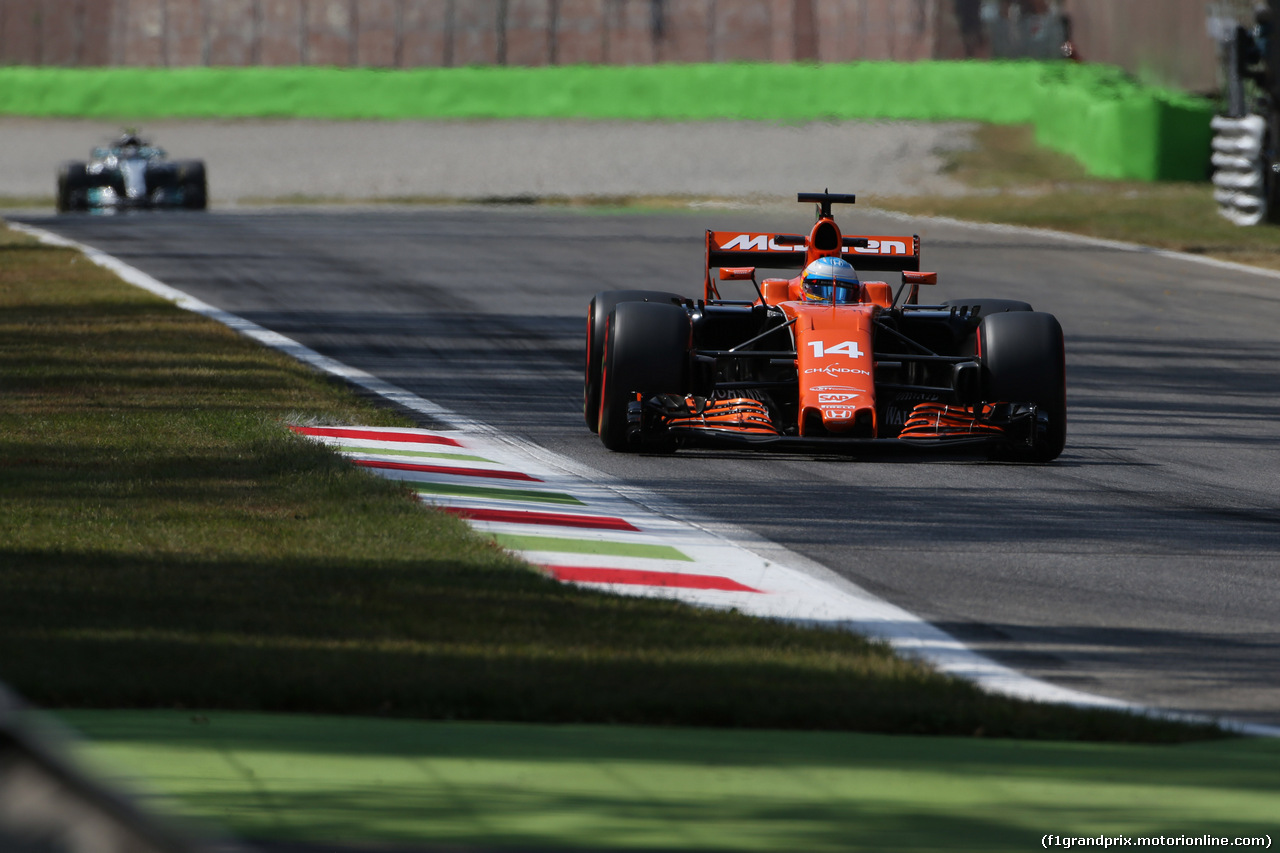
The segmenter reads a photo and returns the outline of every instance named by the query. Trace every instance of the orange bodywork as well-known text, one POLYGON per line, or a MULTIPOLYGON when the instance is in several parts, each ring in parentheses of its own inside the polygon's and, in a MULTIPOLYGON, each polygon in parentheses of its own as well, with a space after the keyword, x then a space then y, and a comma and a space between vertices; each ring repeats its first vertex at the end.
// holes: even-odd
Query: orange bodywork
MULTIPOLYGON (((884 281, 863 281, 859 303, 838 305, 802 301, 799 275, 792 278, 768 278, 758 288, 762 302, 779 308, 792 323, 799 380, 799 435, 815 431, 835 434, 856 433, 875 436, 877 428, 873 354, 873 334, 875 314, 893 304, 891 287, 884 281)), ((793 235, 708 231, 706 235, 706 273, 703 298, 710 301, 722 298, 710 268, 720 266, 719 280, 754 280, 755 267, 802 268, 820 257, 843 257, 857 269, 861 260, 876 269, 919 270, 919 239, 914 236, 861 236, 845 238, 832 217, 820 216, 808 235, 793 235), (754 266, 736 266, 745 262, 754 266)))
POLYGON ((813 429, 816 419, 827 433, 846 433, 855 428, 872 436, 876 434, 876 419, 873 353, 873 320, 880 307, 874 304, 829 304, 788 301, 777 305, 787 317, 795 321, 792 327, 795 341, 799 382, 799 434, 803 436, 813 429))

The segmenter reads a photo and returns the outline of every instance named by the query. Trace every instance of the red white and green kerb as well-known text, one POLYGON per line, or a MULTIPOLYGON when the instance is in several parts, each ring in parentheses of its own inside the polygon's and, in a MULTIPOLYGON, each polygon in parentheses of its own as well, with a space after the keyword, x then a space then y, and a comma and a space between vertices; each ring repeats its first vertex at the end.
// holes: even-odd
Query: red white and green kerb
POLYGON ((482 438, 422 430, 355 427, 294 427, 293 431, 332 446, 356 464, 386 477, 408 482, 423 501, 467 520, 472 526, 559 580, 591 586, 622 587, 633 593, 644 587, 653 593, 681 590, 759 595, 761 567, 724 551, 721 542, 694 542, 682 526, 595 493, 581 481, 565 483, 563 474, 527 471, 529 460, 512 460, 507 450, 490 446, 482 438))

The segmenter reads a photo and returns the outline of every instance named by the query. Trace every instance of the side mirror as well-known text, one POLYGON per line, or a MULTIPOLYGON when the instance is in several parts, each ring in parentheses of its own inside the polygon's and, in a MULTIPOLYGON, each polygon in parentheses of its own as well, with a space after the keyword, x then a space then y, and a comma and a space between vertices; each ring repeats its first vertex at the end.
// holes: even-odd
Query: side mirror
POLYGON ((937 285, 937 272, 929 272, 904 271, 902 274, 904 283, 914 285, 937 285))
MULTIPOLYGON (((899 289, 898 296, 903 289, 910 285, 909 293, 905 304, 912 305, 918 304, 919 285, 937 285, 937 272, 902 271, 902 285, 899 289)), ((897 305, 897 295, 893 304, 897 305)))

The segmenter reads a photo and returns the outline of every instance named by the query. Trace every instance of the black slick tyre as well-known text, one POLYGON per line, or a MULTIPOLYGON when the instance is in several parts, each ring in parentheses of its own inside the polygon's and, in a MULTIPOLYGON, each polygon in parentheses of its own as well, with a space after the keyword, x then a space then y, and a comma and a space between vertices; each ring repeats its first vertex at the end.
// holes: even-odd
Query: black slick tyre
MULTIPOLYGON (((946 307, 952 307, 969 315, 976 319, 993 314, 1012 312, 1029 312, 1034 310, 1028 302, 1017 300, 989 298, 947 299, 940 304, 946 307)), ((967 336, 960 349, 960 353, 967 356, 974 355, 976 351, 976 333, 972 333, 967 336)))
POLYGON ((590 302, 587 318, 586 345, 586 361, 584 373, 584 419, 592 432, 598 432, 600 416, 602 362, 604 354, 605 327, 609 316, 618 305, 625 302, 642 302, 666 304, 674 304, 682 301, 682 297, 672 293, 642 290, 616 290, 598 292, 590 302))
POLYGON ((1058 457, 1065 446, 1066 426, 1065 349, 1061 326, 1053 315, 1044 312, 1010 311, 983 316, 978 328, 978 341, 983 378, 983 397, 987 402, 1035 405, 1040 421, 1035 430, 1033 443, 1013 442, 1001 447, 995 457, 1018 462, 1048 462, 1058 457))
POLYGON ((61 213, 77 210, 85 210, 88 206, 88 198, 87 194, 90 184, 85 163, 64 163, 58 170, 57 181, 56 210, 61 213))
POLYGON ((207 181, 204 161, 181 161, 178 165, 179 184, 182 190, 182 208, 202 210, 207 209, 207 181))
POLYGON ((607 316, 603 347, 600 416, 598 430, 604 446, 613 452, 638 449, 629 438, 628 409, 637 392, 646 397, 661 393, 683 394, 687 388, 689 371, 690 317, 682 306, 649 302, 622 302, 607 316))

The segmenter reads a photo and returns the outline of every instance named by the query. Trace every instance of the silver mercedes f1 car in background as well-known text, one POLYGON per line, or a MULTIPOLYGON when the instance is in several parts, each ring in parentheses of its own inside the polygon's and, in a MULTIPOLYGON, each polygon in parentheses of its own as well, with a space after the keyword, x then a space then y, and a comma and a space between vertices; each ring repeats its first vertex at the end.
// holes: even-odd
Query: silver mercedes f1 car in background
POLYGON ((165 151, 129 131, 108 146, 93 148, 89 162, 67 162, 59 168, 57 176, 57 211, 62 212, 78 211, 165 208, 205 209, 207 205, 207 182, 204 162, 199 160, 168 160, 165 151))

